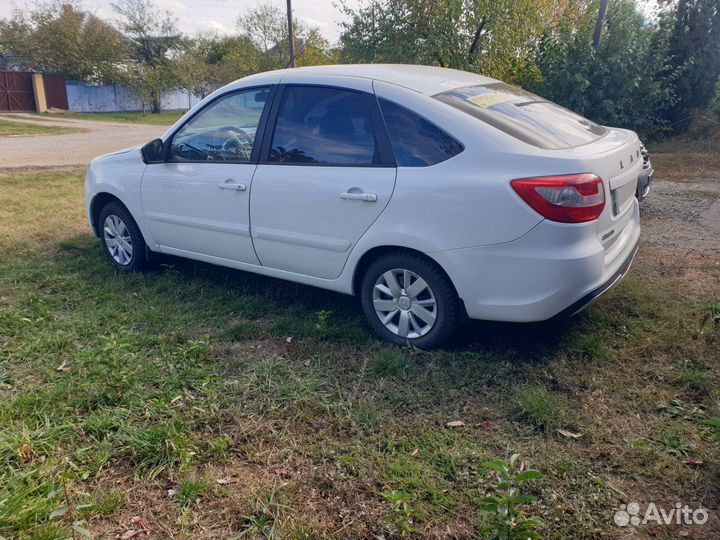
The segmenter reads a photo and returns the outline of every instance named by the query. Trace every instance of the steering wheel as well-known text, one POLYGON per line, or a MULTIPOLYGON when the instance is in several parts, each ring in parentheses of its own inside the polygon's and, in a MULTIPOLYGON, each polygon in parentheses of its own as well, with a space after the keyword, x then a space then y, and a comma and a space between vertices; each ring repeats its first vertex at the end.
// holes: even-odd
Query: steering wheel
POLYGON ((253 139, 244 131, 242 129, 232 126, 222 127, 220 131, 225 131, 229 132, 230 137, 223 142, 221 148, 222 155, 231 152, 245 160, 250 160, 253 143, 253 139))

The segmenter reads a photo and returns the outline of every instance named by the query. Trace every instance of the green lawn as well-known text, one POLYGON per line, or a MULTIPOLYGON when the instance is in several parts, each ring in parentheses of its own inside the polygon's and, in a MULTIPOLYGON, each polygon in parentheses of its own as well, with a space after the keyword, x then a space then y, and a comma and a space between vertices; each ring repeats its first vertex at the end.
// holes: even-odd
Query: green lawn
MULTIPOLYGON (((347 538, 356 537, 479 538, 487 519, 480 501, 497 487, 497 479, 483 469, 482 462, 520 452, 527 465, 545 473, 525 486, 536 499, 522 514, 544 518, 542 533, 551 538, 614 538, 625 533, 611 521, 619 505, 634 500, 710 502, 718 497, 718 447, 705 420, 718 414, 720 327, 720 304, 694 303, 668 284, 645 282, 638 267, 619 288, 572 322, 517 325, 472 323, 451 350, 428 353, 389 347, 373 339, 355 299, 311 288, 172 258, 143 275, 119 275, 104 258, 98 240, 89 235, 82 204, 82 170, 0 175, 0 479, 0 538, 112 537, 147 527, 151 537, 347 538)), ((679 528, 654 527, 653 534, 661 538, 677 537, 679 528)))
POLYGON ((69 118, 85 120, 112 121, 126 122, 159 125, 171 125, 183 115, 186 111, 168 111, 155 114, 150 113, 128 112, 98 113, 88 113, 70 114, 56 113, 39 115, 38 118, 69 118))
POLYGON ((55 127, 30 124, 16 122, 0 119, 0 137, 7 136, 40 135, 52 135, 83 131, 82 129, 65 127, 55 127))

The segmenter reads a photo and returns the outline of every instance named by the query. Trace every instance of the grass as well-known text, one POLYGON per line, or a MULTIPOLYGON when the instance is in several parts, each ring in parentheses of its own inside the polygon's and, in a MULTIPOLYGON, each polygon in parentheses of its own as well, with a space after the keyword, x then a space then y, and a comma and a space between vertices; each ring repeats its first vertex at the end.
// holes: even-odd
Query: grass
MULTIPOLYGON (((673 283, 643 274, 642 259, 621 286, 574 321, 526 325, 471 323, 451 349, 431 353, 387 346, 373 339, 355 299, 311 288, 177 259, 167 259, 146 274, 118 275, 104 259, 98 241, 89 234, 82 203, 82 171, 0 174, 0 538, 31 538, 114 537, 146 524, 152 537, 430 537, 480 537, 484 519, 480 501, 491 487, 481 464, 520 452, 527 464, 545 474, 528 488, 536 498, 526 512, 543 518, 546 537, 612 538, 623 532, 611 523, 615 508, 629 500, 677 500, 710 504, 718 498, 718 446, 710 419, 718 417, 720 328, 709 319, 717 298, 695 303, 673 283), (576 439, 560 435, 558 428, 582 435, 576 439)), ((659 538, 678 537, 678 529, 659 528, 652 531, 659 538)), ((688 529, 691 535, 713 536, 712 529, 688 529)))
POLYGON ((17 136, 53 135, 84 131, 82 129, 66 127, 45 126, 11 121, 0 119, 0 137, 17 136))
POLYGON ((177 501, 182 505, 187 506, 200 499, 210 491, 210 484, 206 478, 199 477, 196 475, 192 475, 180 482, 176 492, 177 501))
POLYGON ((646 144, 648 149, 651 153, 690 153, 694 154, 715 153, 720 151, 720 126, 711 136, 700 138, 692 135, 669 138, 646 144))
POLYGON ((546 430, 557 429, 563 427, 567 421, 569 414, 569 408, 564 398, 559 394, 551 392, 541 386, 529 386, 520 388, 517 391, 520 410, 520 417, 531 424, 546 430))
POLYGON ((81 113, 75 114, 53 113, 48 113, 36 116, 38 119, 45 118, 51 119, 60 118, 60 119, 67 118, 83 120, 111 121, 159 125, 171 125, 183 115, 186 111, 165 111, 158 113, 124 112, 98 113, 81 113))

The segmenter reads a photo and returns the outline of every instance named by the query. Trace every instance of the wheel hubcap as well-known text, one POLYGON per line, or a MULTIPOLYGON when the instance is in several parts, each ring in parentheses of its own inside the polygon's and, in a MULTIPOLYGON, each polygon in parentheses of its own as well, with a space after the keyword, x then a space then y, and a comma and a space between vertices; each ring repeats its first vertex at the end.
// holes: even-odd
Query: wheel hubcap
POLYGON ((124 266, 129 264, 132 258, 133 250, 132 241, 129 230, 122 220, 117 215, 108 215, 104 223, 104 240, 112 258, 119 264, 124 266))
POLYGON ((384 326, 394 334, 404 338, 416 338, 426 335, 434 326, 437 316, 437 303, 433 292, 425 280, 413 272, 406 269, 392 269, 379 276, 373 288, 373 305, 377 315, 384 326))

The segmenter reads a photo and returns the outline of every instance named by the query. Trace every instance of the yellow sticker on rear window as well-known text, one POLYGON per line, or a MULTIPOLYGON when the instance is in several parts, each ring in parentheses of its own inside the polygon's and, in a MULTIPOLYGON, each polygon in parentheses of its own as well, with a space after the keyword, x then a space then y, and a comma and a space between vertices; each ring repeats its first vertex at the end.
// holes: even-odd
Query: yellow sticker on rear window
POLYGON ((483 108, 488 108, 496 105, 514 100, 514 96, 499 92, 490 92, 466 98, 474 104, 483 108))

